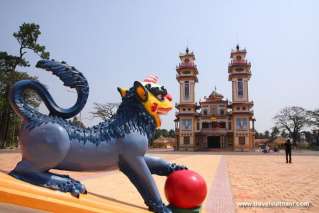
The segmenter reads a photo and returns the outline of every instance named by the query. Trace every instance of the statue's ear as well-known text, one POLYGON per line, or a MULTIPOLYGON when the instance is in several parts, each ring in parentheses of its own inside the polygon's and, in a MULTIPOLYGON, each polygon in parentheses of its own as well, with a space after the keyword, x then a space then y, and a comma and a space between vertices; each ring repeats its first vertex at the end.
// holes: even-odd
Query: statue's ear
POLYGON ((120 94, 122 98, 126 95, 128 90, 124 88, 117 87, 117 89, 120 94))
POLYGON ((136 81, 135 80, 134 85, 135 92, 138 98, 143 102, 147 101, 148 97, 148 93, 145 88, 140 82, 136 81))

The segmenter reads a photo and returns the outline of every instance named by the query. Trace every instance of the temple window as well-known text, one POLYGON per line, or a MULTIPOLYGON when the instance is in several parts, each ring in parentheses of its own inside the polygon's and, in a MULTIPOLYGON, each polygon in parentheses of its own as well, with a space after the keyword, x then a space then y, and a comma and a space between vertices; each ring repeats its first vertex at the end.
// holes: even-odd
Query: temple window
POLYGON ((245 143, 245 137, 244 136, 240 136, 239 139, 239 143, 240 145, 244 145, 245 143))
POLYGON ((185 99, 189 99, 190 92, 189 89, 190 91, 189 81, 185 81, 185 84, 184 89, 185 89, 184 93, 185 99))
POLYGON ((248 127, 248 122, 247 118, 237 118, 236 121, 236 125, 237 129, 247 129, 248 127))
POLYGON ((203 122, 202 124, 202 128, 205 129, 209 128, 209 124, 207 122, 203 122))
POLYGON ((186 145, 190 144, 190 137, 189 136, 185 136, 184 139, 184 144, 186 145))
POLYGON ((243 80, 242 79, 238 79, 238 96, 241 97, 243 96, 243 80))
POLYGON ((181 120, 181 126, 183 130, 191 130, 192 128, 192 120, 190 119, 185 119, 181 120))

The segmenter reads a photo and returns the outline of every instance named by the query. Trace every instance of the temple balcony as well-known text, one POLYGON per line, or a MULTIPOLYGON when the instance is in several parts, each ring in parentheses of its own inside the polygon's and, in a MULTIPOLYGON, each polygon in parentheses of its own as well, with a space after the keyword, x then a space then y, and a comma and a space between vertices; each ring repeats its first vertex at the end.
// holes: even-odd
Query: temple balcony
POLYGON ((230 61, 229 66, 238 65, 249 65, 250 67, 251 63, 246 60, 231 60, 231 63, 230 61))
MULTIPOLYGON (((182 74, 176 74, 176 78, 178 81, 183 78, 191 78, 195 80, 195 82, 198 82, 198 79, 196 75, 190 75, 186 74, 188 75, 182 74)), ((196 73, 197 75, 197 70, 196 73)))
POLYGON ((179 69, 186 68, 197 68, 197 65, 194 63, 188 62, 190 63, 179 63, 179 65, 175 68, 179 69))
POLYGON ((206 134, 227 134, 228 130, 225 128, 202 128, 200 131, 201 133, 206 134))

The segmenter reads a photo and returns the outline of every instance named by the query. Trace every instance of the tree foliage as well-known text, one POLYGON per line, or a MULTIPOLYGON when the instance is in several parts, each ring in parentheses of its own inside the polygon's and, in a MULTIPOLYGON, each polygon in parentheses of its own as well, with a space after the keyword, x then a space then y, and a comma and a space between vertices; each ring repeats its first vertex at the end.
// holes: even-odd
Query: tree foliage
POLYGON ((284 108, 276 115, 273 118, 278 129, 285 130, 287 130, 288 134, 292 138, 294 143, 295 143, 299 140, 300 134, 300 133, 305 126, 309 124, 309 119, 307 111, 304 108, 296 106, 291 106, 293 107, 286 107, 284 108))
POLYGON ((154 135, 153 140, 156 140, 157 138, 164 137, 169 137, 174 138, 175 136, 175 131, 173 129, 169 130, 165 129, 156 129, 154 135))
POLYGON ((280 133, 280 132, 277 126, 274 126, 271 131, 270 135, 271 139, 275 139, 280 133))
POLYGON ((280 136, 286 138, 288 137, 288 135, 286 131, 284 130, 286 129, 282 129, 281 133, 280 131, 280 136))
POLYGON ((105 103, 107 104, 94 103, 94 110, 91 112, 90 113, 92 116, 92 118, 97 118, 102 120, 105 121, 109 119, 114 116, 119 105, 120 104, 114 103, 105 103))
MULTIPOLYGON (((17 139, 17 133, 19 128, 20 122, 18 118, 11 109, 7 98, 11 87, 16 81, 24 79, 37 79, 24 72, 18 72, 17 68, 30 66, 29 61, 25 57, 28 50, 35 53, 44 59, 49 59, 49 52, 45 51, 45 46, 38 44, 38 38, 41 33, 39 25, 32 23, 23 23, 19 28, 18 32, 13 33, 13 35, 17 40, 19 45, 18 49, 19 55, 11 55, 4 51, 0 51, 0 124, 0 148, 4 148, 8 146, 15 146, 17 139)), ((25 96, 27 103, 35 107, 39 106, 40 100, 38 96, 34 92, 30 91, 26 91, 25 96)))
POLYGON ((319 109, 317 109, 313 111, 308 111, 309 118, 309 122, 311 126, 315 126, 314 127, 319 129, 319 109))
POLYGON ((40 28, 40 26, 34 23, 23 23, 19 28, 18 32, 13 33, 13 35, 17 40, 20 46, 19 53, 20 53, 20 57, 19 57, 24 66, 30 66, 29 62, 24 58, 24 56, 26 52, 26 50, 31 50, 42 58, 44 59, 48 59, 49 57, 49 52, 45 51, 45 46, 41 45, 37 42, 38 38, 41 33, 40 28))

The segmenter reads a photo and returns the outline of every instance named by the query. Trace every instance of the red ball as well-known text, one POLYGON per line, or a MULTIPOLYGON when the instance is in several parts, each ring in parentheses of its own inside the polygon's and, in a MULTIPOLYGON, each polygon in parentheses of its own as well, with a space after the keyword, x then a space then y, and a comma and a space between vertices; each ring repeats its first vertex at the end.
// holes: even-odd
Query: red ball
POLYGON ((189 170, 180 170, 171 173, 167 178, 165 185, 165 193, 166 197, 170 204, 178 208, 195 208, 200 206, 204 200, 206 196, 207 192, 207 188, 205 180, 197 173, 193 171, 189 170))

